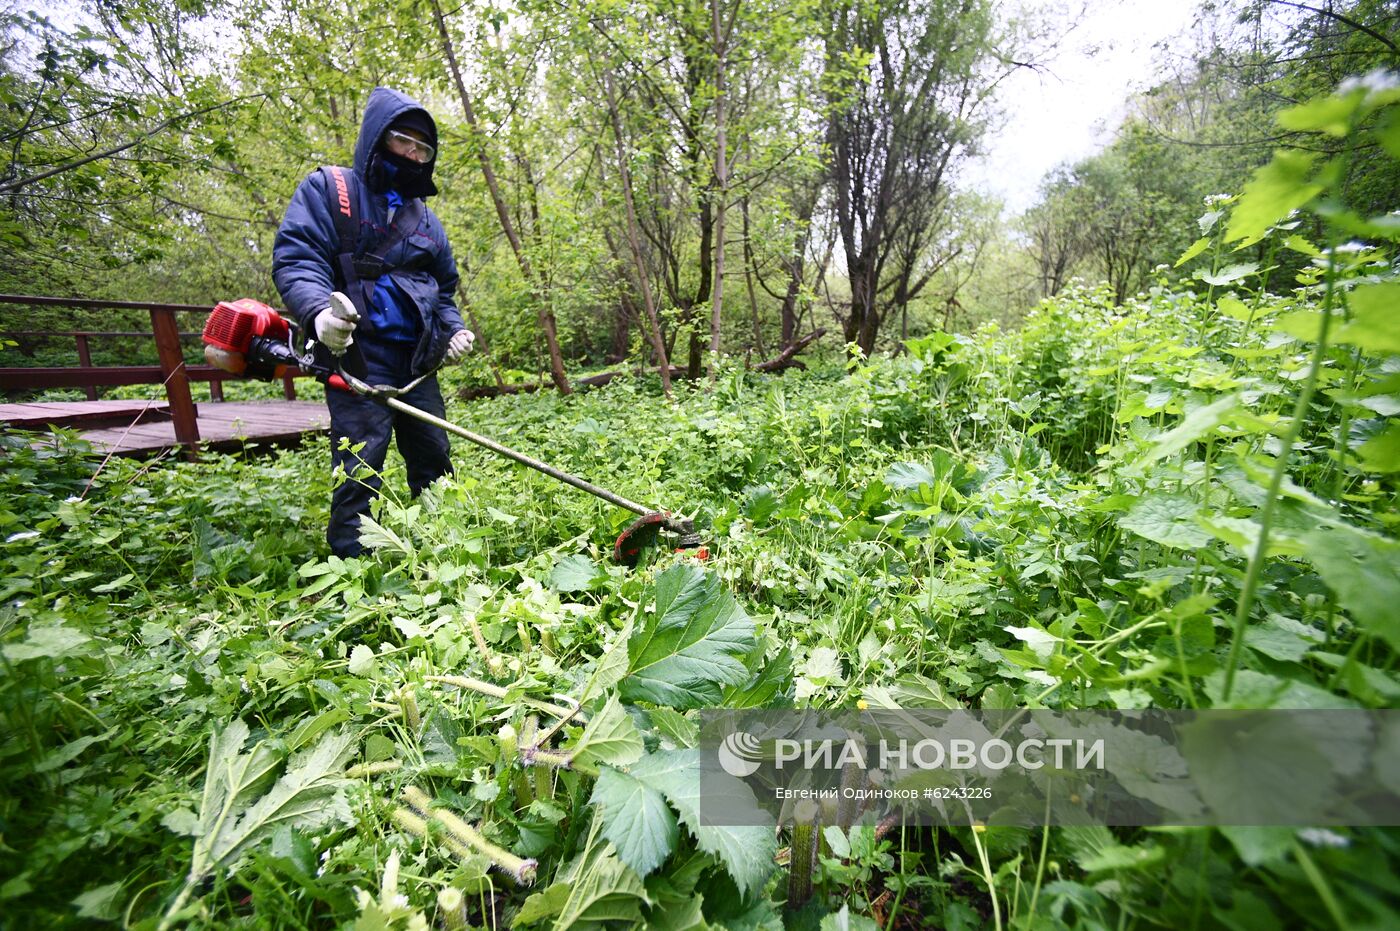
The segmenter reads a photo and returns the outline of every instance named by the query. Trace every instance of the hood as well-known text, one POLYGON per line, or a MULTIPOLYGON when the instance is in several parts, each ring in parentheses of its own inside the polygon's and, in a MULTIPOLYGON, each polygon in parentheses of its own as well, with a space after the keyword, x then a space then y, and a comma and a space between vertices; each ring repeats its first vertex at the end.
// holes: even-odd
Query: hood
MULTIPOLYGON (((407 111, 418 111, 425 118, 430 129, 429 142, 436 150, 438 146, 438 136, 435 122, 430 113, 415 100, 396 90, 384 87, 376 87, 372 91, 365 109, 354 153, 353 169, 361 178, 372 181, 372 161, 376 147, 386 130, 407 111)), ((430 173, 435 161, 427 166, 430 173)))

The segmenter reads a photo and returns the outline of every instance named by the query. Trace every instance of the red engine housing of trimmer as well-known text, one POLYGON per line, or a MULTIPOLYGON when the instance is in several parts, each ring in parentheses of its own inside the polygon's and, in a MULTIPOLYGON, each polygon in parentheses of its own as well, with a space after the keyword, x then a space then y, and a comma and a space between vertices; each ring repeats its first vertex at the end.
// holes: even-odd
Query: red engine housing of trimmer
POLYGON ((254 337, 261 336, 284 343, 290 332, 290 326, 274 308, 251 299, 240 299, 232 302, 219 302, 206 321, 202 336, 204 343, 232 353, 247 354, 254 337))
POLYGON ((312 355, 299 356, 290 345, 291 324, 273 307, 251 299, 219 302, 206 320, 202 335, 206 360, 213 366, 228 373, 263 379, 281 378, 294 368, 325 379, 331 387, 346 391, 351 390, 343 378, 328 366, 318 364, 312 355))

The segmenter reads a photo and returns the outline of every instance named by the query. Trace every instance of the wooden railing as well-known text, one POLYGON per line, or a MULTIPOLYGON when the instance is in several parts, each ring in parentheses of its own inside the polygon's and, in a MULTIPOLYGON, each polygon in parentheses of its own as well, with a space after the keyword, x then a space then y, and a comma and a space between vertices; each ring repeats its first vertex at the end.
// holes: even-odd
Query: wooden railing
MULTIPOLYGON (((117 309, 149 311, 151 331, 37 330, 0 331, 0 339, 74 339, 79 365, 73 366, 0 367, 0 391, 82 387, 90 400, 96 400, 101 387, 141 384, 160 384, 164 387, 177 441, 193 451, 199 439, 196 408, 190 390, 190 381, 209 382, 212 401, 223 401, 222 381, 236 377, 209 365, 186 365, 183 355, 181 340, 198 341, 200 332, 180 332, 177 314, 199 314, 200 325, 213 306, 77 299, 36 296, 0 295, 0 305, 54 306, 81 309, 117 309), (142 337, 154 338, 159 365, 98 366, 92 363, 91 344, 94 339, 142 337)), ((283 380, 284 395, 289 401, 297 398, 293 379, 301 373, 292 370, 283 380)))

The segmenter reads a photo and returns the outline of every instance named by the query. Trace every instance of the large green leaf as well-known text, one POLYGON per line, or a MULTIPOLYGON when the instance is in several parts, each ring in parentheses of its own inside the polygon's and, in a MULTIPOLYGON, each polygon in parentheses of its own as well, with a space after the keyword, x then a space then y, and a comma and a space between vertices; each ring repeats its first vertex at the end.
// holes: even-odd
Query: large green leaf
POLYGON ((790 649, 784 646, 774 658, 766 657, 766 645, 760 642, 744 661, 752 675, 746 682, 726 689, 720 704, 729 709, 742 708, 765 707, 773 705, 780 694, 788 690, 792 680, 792 658, 790 649))
POLYGON ((627 645, 633 631, 633 622, 630 618, 600 658, 580 697, 580 702, 588 702, 604 691, 617 685, 628 673, 629 666, 627 645))
POLYGON ((1246 263, 1228 266, 1216 272, 1211 272, 1204 270, 1197 272, 1195 277, 1210 285, 1219 286, 1224 286, 1249 276, 1257 272, 1259 268, 1258 263, 1246 263))
POLYGON ((582 855, 560 877, 569 887, 568 897, 559 909, 554 929, 560 931, 579 925, 589 925, 611 921, 625 922, 627 927, 641 926, 641 905, 651 903, 640 877, 594 835, 582 855))
POLYGON ((1354 345, 1371 352, 1391 354, 1400 354, 1400 283, 1389 282, 1359 287, 1352 292, 1348 299, 1352 318, 1335 333, 1335 342, 1354 345))
POLYGON ((1139 498, 1118 522, 1120 526, 1162 545, 1176 548, 1191 549, 1203 546, 1210 542, 1211 536, 1196 523, 1199 506, 1195 500, 1184 494, 1153 493, 1139 498))
POLYGON ((1277 824, 1279 811, 1313 812, 1330 807, 1325 803, 1341 775, 1364 765, 1365 747, 1371 736, 1371 722, 1363 716, 1322 716, 1258 715, 1237 717, 1227 716, 1198 716, 1179 728, 1182 751, 1189 763, 1193 784, 1209 808, 1226 820, 1246 824, 1277 824), (1259 765, 1253 746, 1291 747, 1287 767, 1259 765))
POLYGON ((5 645, 1 651, 8 660, 15 663, 37 658, 61 658, 78 652, 92 639, 80 631, 66 626, 57 625, 48 627, 30 627, 26 641, 5 645))
POLYGON ((1134 470, 1140 470, 1165 457, 1174 454, 1192 443, 1207 436, 1229 421, 1239 408, 1242 399, 1237 395, 1231 394, 1194 410, 1186 416, 1178 426, 1157 437, 1153 445, 1131 465, 1134 470))
MULTIPOLYGON (((1216 513, 1201 516, 1198 522, 1200 527, 1213 536, 1237 550, 1242 555, 1249 556, 1255 552, 1258 544, 1260 524, 1254 519, 1232 517, 1216 513)), ((1296 534, 1275 525, 1270 534, 1265 552, 1265 556, 1290 555, 1302 555, 1306 549, 1306 542, 1296 534)))
MULTIPOLYGON (((701 766, 699 750, 661 751, 643 758, 630 772, 633 777, 661 791, 679 814, 680 819, 695 837, 700 849, 719 857, 742 894, 761 885, 773 868, 777 845, 774 827, 760 823, 732 826, 706 824, 701 819, 701 766)), ((744 812, 753 816, 750 820, 761 821, 763 817, 750 789, 742 780, 707 773, 705 785, 709 803, 721 806, 727 812, 744 812)))
POLYGON ((1212 241, 1212 236, 1204 236, 1195 241, 1176 261, 1173 267, 1179 267, 1204 252, 1210 245, 1212 241))
POLYGON ((1230 242, 1243 241, 1238 248, 1247 246, 1263 238, 1270 228, 1292 212, 1308 203, 1323 190, 1322 185, 1309 181, 1317 155, 1296 151, 1277 151, 1270 162, 1258 169, 1245 187, 1232 212, 1225 239, 1230 242))
POLYGON ((1400 549, 1400 543, 1338 522, 1327 522, 1306 535, 1311 544, 1306 554, 1322 578, 1335 593, 1339 602, 1359 625, 1395 648, 1400 648, 1400 549))
POLYGON ((668 858, 680 837, 676 818, 660 791, 627 774, 604 766, 596 782, 589 802, 600 809, 603 823, 602 835, 612 843, 622 861, 644 878, 668 858))
POLYGON ((570 898, 572 888, 570 884, 565 882, 558 882, 541 891, 528 896, 512 922, 512 929, 530 925, 558 915, 570 898))
POLYGON ((1280 826, 1237 826, 1225 825, 1218 829, 1231 843, 1246 865, 1253 867, 1282 860, 1292 848, 1296 828, 1280 826))
POLYGON ((1280 111, 1276 118, 1281 127, 1297 132, 1318 131, 1339 138, 1344 137, 1348 133, 1350 121, 1361 103, 1362 95, 1351 94, 1346 96, 1324 95, 1280 111))
POLYGON ((244 751, 251 731, 240 718, 213 735, 197 821, 190 825, 187 818, 168 824, 172 829, 195 834, 191 865, 181 899, 196 887, 203 878, 229 866, 255 846, 271 838, 279 827, 310 829, 334 822, 348 823, 352 817, 341 788, 344 782, 341 774, 356 738, 350 730, 326 734, 310 749, 294 755, 280 778, 268 785, 283 756, 270 741, 259 741, 244 751))
POLYGON ((719 702, 723 686, 743 684, 750 676, 741 659, 755 646, 754 625, 748 616, 716 578, 693 565, 676 565, 661 573, 656 580, 655 611, 628 642, 629 670, 620 687, 622 697, 630 701, 647 701, 684 710, 719 702))
POLYGON ((598 568, 586 555, 574 554, 561 558, 555 565, 550 574, 550 583, 558 592, 565 593, 588 590, 599 573, 598 568))
POLYGON ((1356 449, 1362 460, 1363 467, 1370 471, 1381 472, 1393 472, 1400 471, 1400 424, 1391 423, 1386 429, 1367 440, 1356 449))
MULTIPOLYGON (((255 844, 272 835, 273 829, 284 824, 295 828, 310 829, 336 820, 347 824, 351 819, 347 803, 339 790, 343 782, 341 774, 354 742, 354 733, 346 731, 328 735, 309 750, 293 757, 286 771, 269 790, 241 812, 231 811, 231 816, 223 820, 209 848, 214 861, 223 863, 230 862, 255 844)), ((245 800, 241 792, 234 797, 235 805, 245 800)))
POLYGON ((602 764, 624 766, 633 763, 642 756, 643 742, 640 734, 614 694, 597 714, 592 717, 576 744, 570 748, 578 761, 593 765, 602 764))

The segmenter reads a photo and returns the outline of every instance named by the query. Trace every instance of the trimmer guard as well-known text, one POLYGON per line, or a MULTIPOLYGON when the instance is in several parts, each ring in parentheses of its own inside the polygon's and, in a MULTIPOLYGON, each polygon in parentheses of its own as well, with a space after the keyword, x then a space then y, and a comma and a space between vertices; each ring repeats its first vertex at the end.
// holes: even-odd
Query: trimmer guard
POLYGON ((642 516, 627 526, 617 538, 614 547, 614 558, 616 562, 632 567, 636 566, 642 551, 658 545, 660 533, 666 532, 678 535, 676 550, 697 549, 696 557, 702 559, 708 559, 708 552, 701 544, 700 534, 696 533, 690 520, 678 520, 663 512, 653 512, 642 516))

